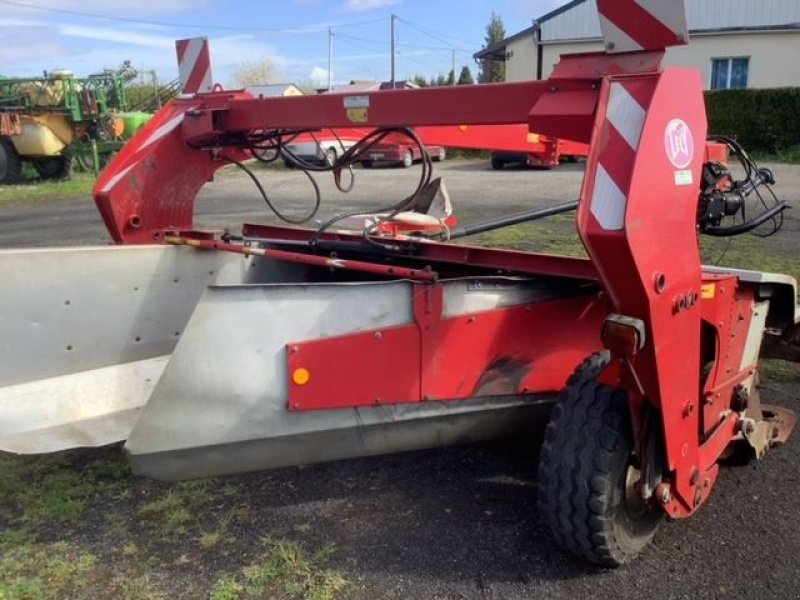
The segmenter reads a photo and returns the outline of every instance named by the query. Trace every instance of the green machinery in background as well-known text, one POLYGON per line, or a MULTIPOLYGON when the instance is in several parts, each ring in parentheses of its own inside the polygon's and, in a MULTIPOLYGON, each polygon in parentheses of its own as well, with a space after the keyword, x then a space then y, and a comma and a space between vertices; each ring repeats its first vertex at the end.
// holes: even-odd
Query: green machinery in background
POLYGON ((64 70, 52 71, 41 77, 0 78, 0 184, 20 183, 24 180, 23 163, 29 162, 42 179, 62 179, 68 177, 73 161, 85 170, 96 172, 104 165, 112 154, 121 148, 125 141, 150 119, 151 115, 140 111, 131 111, 126 95, 126 86, 138 75, 127 60, 119 70, 109 70, 84 78, 76 78, 72 72, 64 70))

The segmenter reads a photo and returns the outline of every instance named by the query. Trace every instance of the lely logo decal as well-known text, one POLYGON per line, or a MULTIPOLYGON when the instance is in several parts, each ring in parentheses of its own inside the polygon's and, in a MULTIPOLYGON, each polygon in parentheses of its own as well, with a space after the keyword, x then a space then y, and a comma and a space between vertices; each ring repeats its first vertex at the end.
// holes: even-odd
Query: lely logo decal
POLYGON ((668 157, 673 166, 678 169, 684 169, 690 165, 694 157, 694 139, 690 128, 682 119, 673 119, 668 124, 665 131, 665 149, 668 157))

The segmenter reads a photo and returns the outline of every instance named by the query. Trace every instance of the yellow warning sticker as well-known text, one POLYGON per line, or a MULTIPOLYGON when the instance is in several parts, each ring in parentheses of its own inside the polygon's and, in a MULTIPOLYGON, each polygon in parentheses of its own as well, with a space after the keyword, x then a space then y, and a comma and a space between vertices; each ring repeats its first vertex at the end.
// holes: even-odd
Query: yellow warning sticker
POLYGON ((705 300, 715 299, 716 288, 716 284, 712 283, 703 284, 701 288, 701 299, 705 300))
POLYGON ((346 111, 347 118, 353 123, 367 123, 369 118, 368 112, 368 108, 347 108, 346 111))

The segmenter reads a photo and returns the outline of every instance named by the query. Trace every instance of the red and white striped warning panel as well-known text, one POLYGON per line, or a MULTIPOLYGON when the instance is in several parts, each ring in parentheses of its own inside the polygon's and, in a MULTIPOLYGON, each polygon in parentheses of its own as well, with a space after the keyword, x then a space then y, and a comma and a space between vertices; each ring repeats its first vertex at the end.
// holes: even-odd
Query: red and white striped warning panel
POLYGON ((182 92, 190 94, 210 92, 213 87, 208 39, 204 37, 176 40, 176 47, 179 69, 179 75, 182 92))
POLYGON ((687 44, 689 39, 685 4, 685 0, 597 0, 597 4, 606 50, 612 53, 662 49, 671 46, 687 44))
POLYGON ((627 199, 633 167, 638 149, 653 88, 639 81, 615 81, 610 84, 609 97, 605 118, 600 135, 600 151, 591 199, 590 210, 602 229, 609 231, 618 231, 624 229, 627 199))

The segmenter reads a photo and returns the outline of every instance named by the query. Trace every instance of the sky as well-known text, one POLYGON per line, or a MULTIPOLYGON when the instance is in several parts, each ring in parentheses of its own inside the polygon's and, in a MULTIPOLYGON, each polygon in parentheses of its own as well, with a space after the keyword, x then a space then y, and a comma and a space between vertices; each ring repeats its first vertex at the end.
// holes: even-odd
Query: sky
POLYGON ((502 16, 508 36, 529 27, 533 19, 566 2, 561 0, 197 0, 0 0, 0 40, 0 72, 5 76, 38 76, 43 70, 68 69, 81 76, 119 66, 128 59, 137 70, 154 70, 162 82, 177 77, 174 39, 206 35, 210 41, 214 80, 230 88, 236 68, 268 58, 276 65, 281 82, 320 85, 328 84, 328 26, 333 29, 334 51, 332 78, 338 85, 354 79, 388 81, 390 73, 390 15, 396 15, 396 72, 398 80, 420 75, 428 78, 450 72, 454 50, 458 72, 466 64, 476 75, 477 68, 471 55, 481 48, 492 10, 502 16))

